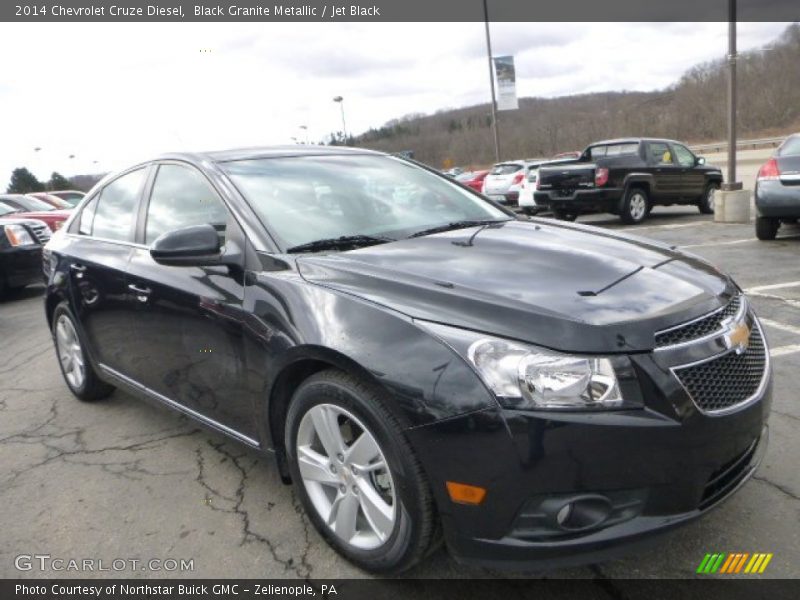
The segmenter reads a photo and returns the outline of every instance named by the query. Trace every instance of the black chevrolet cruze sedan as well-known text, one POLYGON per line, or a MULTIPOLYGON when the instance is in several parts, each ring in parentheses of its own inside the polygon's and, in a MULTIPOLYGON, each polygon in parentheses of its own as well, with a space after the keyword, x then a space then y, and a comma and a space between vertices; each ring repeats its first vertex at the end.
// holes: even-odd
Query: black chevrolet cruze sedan
POLYGON ((45 249, 49 277, 45 310, 67 386, 78 399, 95 402, 119 388, 175 409, 251 447, 274 456, 284 480, 295 485, 307 513, 323 537, 339 552, 366 570, 388 573, 410 568, 442 541, 459 561, 533 569, 600 560, 701 515, 731 495, 754 472, 766 446, 771 383, 769 355, 761 328, 744 294, 730 278, 702 260, 663 245, 586 226, 544 220, 520 221, 482 196, 415 162, 366 150, 294 147, 167 155, 106 178, 93 189, 45 249))

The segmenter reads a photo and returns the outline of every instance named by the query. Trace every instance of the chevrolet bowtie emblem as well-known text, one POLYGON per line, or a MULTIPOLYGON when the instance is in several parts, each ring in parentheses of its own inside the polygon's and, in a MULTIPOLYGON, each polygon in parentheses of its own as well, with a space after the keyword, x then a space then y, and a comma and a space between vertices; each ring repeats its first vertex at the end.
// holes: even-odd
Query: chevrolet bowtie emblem
POLYGON ((745 323, 740 321, 738 322, 732 322, 725 334, 725 342, 727 347, 734 350, 738 354, 742 354, 748 349, 751 330, 749 326, 745 323))

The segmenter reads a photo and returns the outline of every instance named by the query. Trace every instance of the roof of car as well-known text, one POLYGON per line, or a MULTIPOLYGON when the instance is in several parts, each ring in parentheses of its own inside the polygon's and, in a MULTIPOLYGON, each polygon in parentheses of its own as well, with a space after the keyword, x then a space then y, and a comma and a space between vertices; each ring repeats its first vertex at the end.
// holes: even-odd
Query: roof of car
POLYGON ((232 149, 217 151, 168 153, 157 158, 162 159, 207 160, 213 162, 221 162, 265 158, 338 155, 349 154, 355 155, 362 154, 384 155, 386 154, 366 149, 336 146, 300 145, 287 145, 283 146, 253 147, 232 149))
POLYGON ((659 138, 629 137, 631 138, 621 138, 598 141, 591 144, 589 146, 607 145, 611 144, 638 143, 646 141, 647 142, 657 142, 678 143, 682 143, 675 140, 659 138))

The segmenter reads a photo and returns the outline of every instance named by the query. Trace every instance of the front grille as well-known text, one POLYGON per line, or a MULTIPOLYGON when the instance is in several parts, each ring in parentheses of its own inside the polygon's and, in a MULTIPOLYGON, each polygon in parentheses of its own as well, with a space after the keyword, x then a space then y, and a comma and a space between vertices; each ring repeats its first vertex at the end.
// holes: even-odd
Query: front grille
POLYGON ((700 508, 704 509, 713 504, 739 483, 748 472, 754 458, 759 441, 757 438, 747 449, 720 467, 711 474, 704 488, 700 508))
POLYGON ((656 335, 656 347, 661 347, 670 346, 687 342, 701 338, 720 330, 725 319, 734 316, 737 312, 741 304, 741 296, 736 296, 723 308, 711 314, 694 321, 661 332, 656 335))
POLYGON ((699 364, 674 369, 674 373, 697 406, 704 412, 714 412, 728 409, 745 402, 756 394, 764 378, 767 360, 765 345, 761 331, 756 325, 751 331, 748 349, 743 353, 729 352, 721 356, 699 364))
POLYGON ((51 237, 49 228, 45 225, 29 225, 29 229, 32 230, 35 236, 39 243, 43 245, 47 243, 51 237))

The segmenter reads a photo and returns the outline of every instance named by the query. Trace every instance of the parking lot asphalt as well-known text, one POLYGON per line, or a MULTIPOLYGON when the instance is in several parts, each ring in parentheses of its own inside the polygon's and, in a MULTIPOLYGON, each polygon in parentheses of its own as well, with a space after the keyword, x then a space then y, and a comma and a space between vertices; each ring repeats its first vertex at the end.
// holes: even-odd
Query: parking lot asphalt
MULTIPOLYGON (((179 577, 340 578, 368 576, 331 551, 305 518, 293 490, 281 483, 273 462, 218 434, 200 428, 182 416, 116 391, 108 401, 88 405, 73 398, 63 383, 44 316, 41 286, 27 289, 0 304, 0 558, 0 577, 179 577), (155 571, 129 567, 117 572, 17 571, 14 558, 21 554, 47 554, 54 558, 103 560, 108 566, 114 559, 193 559, 193 571, 155 571)), ((547 572, 547 577, 586 578, 690 578, 707 552, 767 552, 775 554, 763 577, 799 577, 800 548, 800 406, 800 228, 782 229, 777 242, 757 242, 751 225, 716 224, 692 208, 657 208, 643 226, 625 227, 608 214, 585 217, 579 221, 669 242, 702 256, 729 272, 748 293, 763 320, 772 351, 775 384, 770 446, 758 473, 734 497, 702 518, 628 558, 594 566, 547 572)), ((425 578, 524 576, 457 565, 442 548, 408 575, 425 578)))

